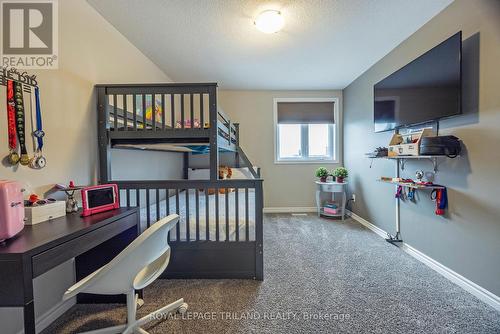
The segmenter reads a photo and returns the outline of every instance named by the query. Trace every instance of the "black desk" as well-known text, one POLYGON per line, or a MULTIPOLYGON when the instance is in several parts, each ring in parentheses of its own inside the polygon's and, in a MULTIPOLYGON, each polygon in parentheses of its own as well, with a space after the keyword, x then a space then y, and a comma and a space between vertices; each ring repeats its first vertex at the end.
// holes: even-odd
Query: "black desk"
MULTIPOLYGON (((15 237, 0 244, 0 307, 23 307, 25 334, 35 334, 35 319, 33 293, 33 279, 62 263, 75 257, 77 281, 102 266, 115 256, 140 233, 140 226, 138 208, 122 208, 84 218, 77 214, 70 214, 66 216, 32 226, 25 226, 22 232, 15 237)), ((92 295, 78 297, 78 301, 92 301, 92 295)))

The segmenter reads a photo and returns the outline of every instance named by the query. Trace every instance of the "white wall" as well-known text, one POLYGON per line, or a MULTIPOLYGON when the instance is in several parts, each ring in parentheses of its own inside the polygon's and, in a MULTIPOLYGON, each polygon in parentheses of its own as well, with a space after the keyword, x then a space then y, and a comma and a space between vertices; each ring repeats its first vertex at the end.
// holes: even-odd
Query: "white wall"
POLYGON ((330 98, 339 98, 340 130, 340 138, 342 138, 342 92, 338 90, 324 91, 252 91, 220 90, 218 96, 218 103, 233 122, 240 122, 240 139, 242 148, 253 164, 261 168, 261 172, 264 179, 264 204, 266 208, 275 207, 315 207, 315 171, 319 166, 324 166, 330 170, 342 164, 342 143, 340 143, 339 164, 274 164, 274 142, 273 99, 282 97, 287 98, 317 97, 330 98))
MULTIPOLYGON (((98 160, 94 84, 99 83, 122 83, 167 82, 172 81, 156 66, 107 22, 85 0, 59 0, 59 70, 29 71, 37 75, 41 90, 41 98, 44 126, 46 133, 44 150, 48 163, 44 170, 32 170, 26 167, 9 167, 5 165, 0 166, 0 179, 15 179, 29 183, 32 189, 41 195, 56 183, 73 180, 78 184, 90 184, 96 181, 98 160)), ((37 315, 43 315, 59 301, 62 294, 74 278, 72 261, 70 261, 37 279, 35 286, 35 306, 37 315)), ((157 178, 167 175, 173 178, 181 178, 181 169, 176 167, 181 165, 181 155, 144 152, 148 158, 143 160, 137 159, 138 152, 121 151, 113 155, 119 161, 134 161, 131 175, 122 170, 115 173, 122 178, 135 178, 140 176, 143 161, 155 162, 156 166, 157 178), (167 170, 167 166, 174 166, 167 170)), ((16 333, 22 328, 22 309, 0 309, 1 333, 16 333)), ((2 158, 8 154, 6 119, 0 117, 0 154, 2 158)), ((5 101, 5 89, 0 89, 0 101, 5 101)), ((148 169, 148 176, 152 175, 148 169)))

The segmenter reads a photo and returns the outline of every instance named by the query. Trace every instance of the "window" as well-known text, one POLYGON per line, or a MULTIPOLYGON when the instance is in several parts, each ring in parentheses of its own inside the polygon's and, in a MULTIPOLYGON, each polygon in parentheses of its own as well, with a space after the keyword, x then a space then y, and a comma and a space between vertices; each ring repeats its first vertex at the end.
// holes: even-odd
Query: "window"
POLYGON ((337 99, 318 99, 314 98, 294 99, 284 99, 276 98, 274 102, 275 138, 275 163, 294 163, 337 162, 338 142, 338 128, 336 120, 338 120, 337 99))

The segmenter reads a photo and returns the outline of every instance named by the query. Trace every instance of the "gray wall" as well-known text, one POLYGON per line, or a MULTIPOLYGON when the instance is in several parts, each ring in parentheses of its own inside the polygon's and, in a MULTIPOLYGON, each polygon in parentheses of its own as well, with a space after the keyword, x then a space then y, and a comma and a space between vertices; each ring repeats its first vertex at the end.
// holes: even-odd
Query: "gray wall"
MULTIPOLYGON (((441 123, 441 134, 453 134, 463 140, 466 150, 459 159, 447 160, 439 165, 436 182, 448 186, 449 208, 447 217, 437 217, 434 213, 434 204, 429 198, 428 191, 420 191, 417 203, 403 203, 401 213, 402 235, 405 242, 434 259, 495 294, 500 296, 500 208, 499 193, 500 151, 497 146, 500 141, 500 63, 500 1, 479 1, 457 0, 448 7, 357 79, 344 90, 344 160, 350 172, 350 191, 355 192, 357 196, 352 208, 355 213, 392 234, 395 229, 395 216, 394 187, 374 181, 381 176, 393 176, 395 172, 394 161, 376 160, 370 170, 370 161, 364 157, 364 153, 372 151, 376 146, 387 146, 392 133, 373 133, 373 84, 385 77, 458 31, 463 30, 464 48, 464 115, 441 123)), ((402 176, 414 177, 415 170, 432 171, 432 163, 425 161, 408 163, 402 176)))

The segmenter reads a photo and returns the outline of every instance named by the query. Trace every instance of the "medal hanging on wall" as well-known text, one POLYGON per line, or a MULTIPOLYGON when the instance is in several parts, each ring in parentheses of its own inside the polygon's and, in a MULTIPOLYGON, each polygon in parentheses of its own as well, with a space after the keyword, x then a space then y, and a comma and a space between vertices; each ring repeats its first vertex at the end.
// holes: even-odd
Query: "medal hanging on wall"
MULTIPOLYGON (((42 155, 43 142, 43 138, 45 134, 42 128, 42 121, 40 101, 39 92, 39 88, 35 86, 35 96, 36 118, 36 130, 32 133, 34 138, 36 139, 36 147, 35 151, 34 156, 31 160, 30 166, 33 168, 38 169, 44 168, 46 165, 46 158, 42 155)), ((32 100, 30 100, 31 105, 32 104, 32 100)))
POLYGON ((9 150, 10 152, 8 158, 9 163, 14 166, 18 164, 20 159, 17 150, 17 143, 16 118, 16 113, 14 97, 14 83, 10 79, 7 83, 7 105, 8 127, 8 138, 9 150))
POLYGON ((25 138, 25 114, 23 94, 22 88, 22 84, 14 81, 14 97, 16 116, 16 129, 21 153, 19 161, 21 164, 25 166, 30 164, 30 159, 27 153, 25 138))

